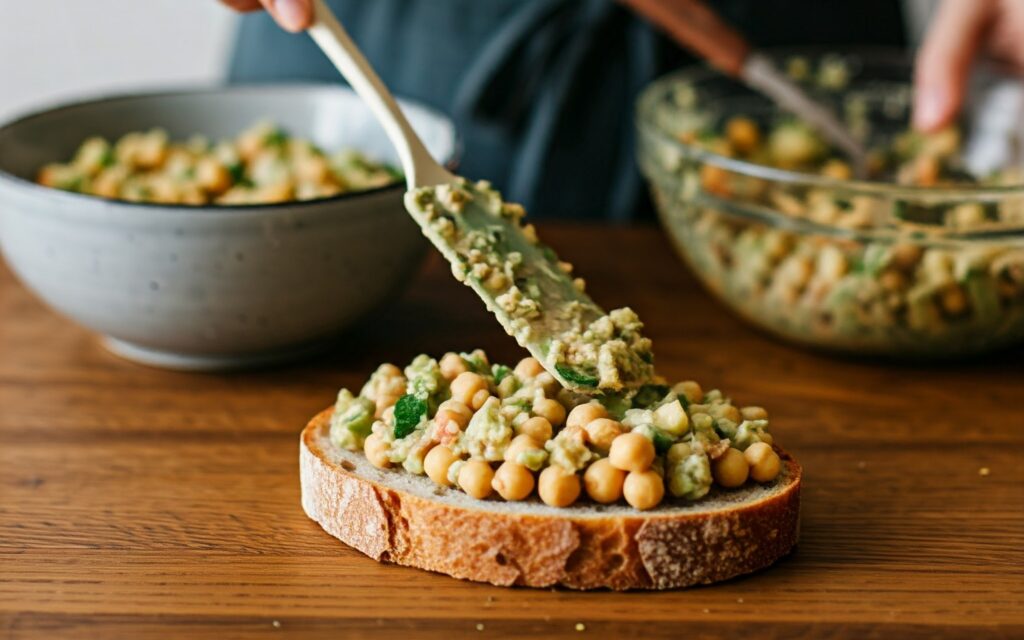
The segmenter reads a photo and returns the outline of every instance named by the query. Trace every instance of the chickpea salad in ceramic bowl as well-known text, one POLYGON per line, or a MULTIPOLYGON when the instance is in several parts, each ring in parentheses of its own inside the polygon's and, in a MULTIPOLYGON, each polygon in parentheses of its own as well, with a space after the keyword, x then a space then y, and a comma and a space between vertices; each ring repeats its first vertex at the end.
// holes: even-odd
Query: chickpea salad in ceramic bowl
MULTIPOLYGON (((397 153, 365 104, 351 90, 327 84, 287 84, 186 89, 85 100, 33 113, 0 126, 0 240, 5 260, 24 283, 52 307, 102 336, 102 343, 117 354, 152 365, 186 369, 221 369, 260 365, 307 354, 336 339, 340 332, 396 295, 420 265, 427 246, 403 205, 404 186, 396 174, 397 153)), ((403 101, 402 107, 434 158, 448 165, 456 160, 457 137, 451 120, 423 106, 403 101)))
POLYGON ((184 141, 172 141, 165 130, 158 128, 143 132, 129 132, 113 142, 98 136, 87 138, 67 163, 49 163, 39 170, 36 180, 41 185, 79 193, 129 201, 166 204, 211 205, 271 204, 297 200, 304 201, 384 187, 401 181, 402 174, 388 164, 372 160, 356 149, 341 149, 329 155, 311 141, 294 137, 279 125, 264 121, 252 126, 233 138, 214 142, 202 135, 194 135, 184 141))
POLYGON ((896 54, 853 54, 779 55, 779 62, 817 98, 833 106, 868 149, 868 177, 857 180, 848 161, 807 126, 730 81, 706 69, 685 71, 659 80, 646 90, 638 104, 641 167, 664 225, 679 252, 705 286, 746 320, 802 344, 861 354, 933 358, 973 354, 1019 343, 1024 337, 1024 167, 1012 144, 1020 130, 978 106, 976 118, 927 136, 909 130, 910 64, 896 54))

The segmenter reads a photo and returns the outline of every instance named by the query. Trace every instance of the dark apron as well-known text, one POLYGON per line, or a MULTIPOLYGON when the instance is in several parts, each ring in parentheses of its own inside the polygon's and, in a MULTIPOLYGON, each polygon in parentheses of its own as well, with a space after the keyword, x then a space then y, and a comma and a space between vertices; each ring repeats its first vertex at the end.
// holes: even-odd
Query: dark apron
MULTIPOLYGON (((394 93, 423 102, 453 117, 464 145, 459 173, 475 179, 488 178, 511 199, 524 203, 532 218, 602 218, 621 221, 649 211, 635 165, 633 109, 636 96, 649 81, 687 60, 674 46, 659 39, 650 27, 612 0, 331 0, 330 5, 394 93)), ((742 26, 754 41, 764 44, 850 42, 902 43, 902 26, 895 1, 887 0, 838 1, 805 0, 739 0, 715 3, 729 19, 742 26)), ((338 74, 307 36, 283 33, 263 14, 243 18, 230 71, 230 81, 340 80, 338 74)))

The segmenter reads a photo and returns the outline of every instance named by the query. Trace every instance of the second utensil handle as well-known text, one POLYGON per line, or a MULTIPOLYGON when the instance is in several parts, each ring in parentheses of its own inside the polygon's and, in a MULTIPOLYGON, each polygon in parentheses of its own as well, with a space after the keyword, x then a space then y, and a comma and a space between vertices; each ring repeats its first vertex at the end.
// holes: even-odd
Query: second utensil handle
POLYGON ((621 0, 628 6, 663 30, 677 42, 686 46, 724 72, 736 78, 740 75, 751 47, 739 33, 726 23, 712 10, 699 0, 621 0))

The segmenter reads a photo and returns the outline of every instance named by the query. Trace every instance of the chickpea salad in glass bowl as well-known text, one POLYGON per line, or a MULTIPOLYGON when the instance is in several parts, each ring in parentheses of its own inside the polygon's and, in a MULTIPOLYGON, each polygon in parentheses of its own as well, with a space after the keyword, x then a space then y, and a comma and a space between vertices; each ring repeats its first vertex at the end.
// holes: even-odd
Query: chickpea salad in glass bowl
POLYGON ((700 500, 716 487, 727 491, 752 483, 773 483, 783 466, 769 433, 767 412, 761 407, 737 407, 717 389, 706 392, 694 381, 674 385, 652 384, 631 392, 593 398, 567 391, 531 356, 512 367, 490 363, 483 350, 468 353, 446 353, 439 361, 422 354, 403 370, 392 364, 381 364, 357 395, 341 389, 330 420, 330 439, 336 447, 363 452, 370 463, 379 468, 399 467, 410 474, 425 475, 440 486, 457 488, 475 499, 499 498, 507 501, 538 500, 555 507, 567 507, 579 501, 610 505, 623 500, 640 511, 654 508, 668 497, 686 501, 700 500))
POLYGON ((113 142, 94 136, 83 141, 69 162, 47 164, 39 170, 36 181, 41 185, 84 194, 135 202, 202 206, 217 205, 267 204, 318 199, 387 186, 401 181, 401 172, 386 164, 374 161, 355 149, 343 149, 329 155, 311 142, 290 136, 284 129, 270 122, 261 122, 245 130, 235 138, 214 142, 199 134, 181 142, 171 141, 167 132, 159 128, 144 132, 130 132, 113 142))
POLYGON ((808 126, 777 110, 762 98, 708 70, 687 71, 661 79, 645 91, 639 102, 640 162, 662 220, 680 254, 707 288, 744 318, 779 335, 804 344, 870 355, 940 357, 971 354, 1014 344, 1024 339, 1024 170, 1014 153, 995 151, 996 161, 978 162, 979 148, 1005 145, 1011 134, 982 130, 992 118, 926 135, 909 131, 910 65, 889 54, 781 56, 779 62, 815 96, 833 106, 868 149, 868 178, 856 179, 848 162, 808 126))

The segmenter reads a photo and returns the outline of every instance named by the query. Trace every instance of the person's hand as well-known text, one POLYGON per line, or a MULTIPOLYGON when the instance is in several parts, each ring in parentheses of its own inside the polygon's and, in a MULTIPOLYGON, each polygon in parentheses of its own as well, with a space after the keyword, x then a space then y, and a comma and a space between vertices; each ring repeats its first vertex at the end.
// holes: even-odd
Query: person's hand
POLYGON ((311 25, 313 18, 312 4, 310 0, 219 0, 224 4, 240 12, 246 12, 266 9, 278 24, 287 31, 294 32, 302 31, 311 25))
POLYGON ((940 5, 916 59, 913 125, 921 131, 935 131, 950 123, 956 116, 963 103, 970 66, 976 54, 983 53, 1024 73, 1024 0, 944 0, 940 5))

